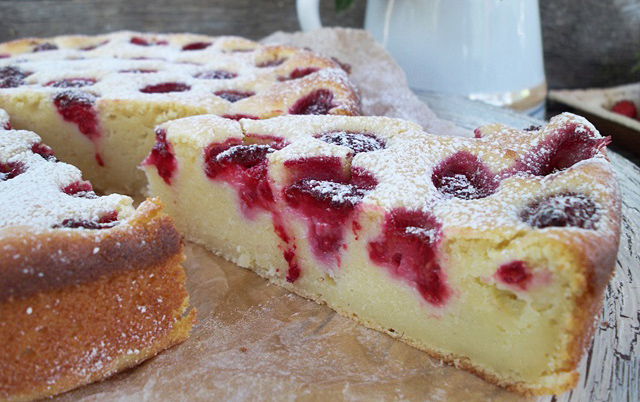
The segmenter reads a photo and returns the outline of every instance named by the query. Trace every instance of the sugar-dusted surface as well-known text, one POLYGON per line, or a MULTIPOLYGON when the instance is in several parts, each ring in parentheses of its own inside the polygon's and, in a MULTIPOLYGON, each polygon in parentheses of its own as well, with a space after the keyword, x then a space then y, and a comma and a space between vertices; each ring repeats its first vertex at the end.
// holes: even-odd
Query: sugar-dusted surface
POLYGON ((44 229, 50 229, 57 225, 61 225, 66 220, 96 222, 104 215, 116 211, 119 219, 127 219, 133 212, 132 201, 130 197, 115 194, 99 197, 92 193, 88 195, 84 192, 73 195, 65 193, 63 189, 82 180, 81 172, 76 168, 68 164, 45 158, 31 150, 35 144, 41 144, 41 139, 36 134, 25 131, 0 129, 0 164, 19 165, 23 172, 10 179, 0 180, 0 194, 2 198, 0 205, 0 228, 23 225, 44 229))
MULTIPOLYGON (((336 62, 316 56, 312 52, 286 47, 269 47, 237 37, 210 37, 188 34, 162 34, 152 35, 125 31, 99 36, 65 36, 45 39, 21 40, 0 44, 1 52, 12 56, 0 60, 0 68, 17 68, 26 73, 23 83, 5 86, 14 93, 35 90, 52 94, 59 93, 60 87, 73 86, 79 91, 85 91, 103 100, 125 100, 151 102, 173 102, 205 108, 210 112, 225 110, 222 114, 249 113, 250 109, 213 94, 220 91, 241 91, 256 97, 261 103, 281 92, 293 91, 299 96, 324 83, 333 83, 337 89, 333 106, 344 111, 358 112, 357 99, 349 96, 347 74, 336 62), (312 66, 319 70, 293 80, 288 78, 293 71, 301 67, 312 66), (34 47, 43 42, 54 43, 58 48, 47 51, 33 52, 34 47), (207 43, 211 45, 198 49, 183 49, 191 43, 207 43), (78 85, 70 85, 68 81, 74 79, 78 85)), ((284 113, 279 104, 271 104, 273 108, 265 107, 258 113, 258 117, 284 113)))
POLYGON ((79 167, 99 191, 141 195, 146 185, 144 175, 137 168, 153 146, 153 132, 156 125, 177 118, 210 113, 236 120, 242 118, 262 119, 285 114, 324 114, 357 115, 361 113, 358 91, 349 80, 347 70, 337 61, 318 55, 312 51, 285 46, 267 46, 238 37, 211 37, 189 34, 153 34, 122 31, 98 36, 67 36, 25 39, 0 44, 0 54, 9 56, 0 58, 0 108, 4 108, 11 114, 14 127, 39 132, 60 158, 79 167))

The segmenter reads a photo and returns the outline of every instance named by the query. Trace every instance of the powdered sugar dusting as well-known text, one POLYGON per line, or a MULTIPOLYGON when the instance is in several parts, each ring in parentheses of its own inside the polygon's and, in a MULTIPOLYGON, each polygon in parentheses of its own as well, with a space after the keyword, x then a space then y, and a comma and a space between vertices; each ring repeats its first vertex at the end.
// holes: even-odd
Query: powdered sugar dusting
POLYGON ((20 41, 0 45, 0 52, 12 56, 0 59, 0 68, 18 66, 28 73, 21 85, 5 89, 17 94, 26 91, 37 91, 49 94, 61 92, 62 81, 73 82, 73 87, 103 100, 134 100, 150 102, 174 102, 199 108, 202 113, 214 113, 220 115, 246 115, 266 117, 284 113, 301 96, 318 87, 324 87, 332 91, 334 108, 328 113, 359 114, 359 103, 346 72, 335 61, 321 57, 309 51, 286 47, 268 47, 239 37, 211 37, 187 34, 147 34, 123 31, 101 36, 67 36, 38 40, 56 43, 58 49, 42 52, 32 52, 32 48, 20 41), (254 95, 232 103, 214 94, 214 92, 235 91, 254 95), (141 92, 145 87, 177 84, 186 90, 156 93, 141 92), (282 80, 298 68, 312 68, 318 71, 297 79, 282 80), (192 50, 182 50, 186 46, 201 43, 211 44, 201 48, 197 46, 192 50), (289 93, 289 97, 283 98, 282 93, 289 93), (276 59, 280 63, 270 63, 276 59), (287 104, 281 106, 283 99, 287 104))
POLYGON ((3 201, 0 205, 0 227, 27 225, 45 229, 62 225, 65 220, 80 222, 99 222, 105 215, 117 212, 119 219, 126 219, 133 213, 132 198, 115 194, 103 197, 83 196, 79 193, 72 195, 67 194, 61 189, 82 180, 81 173, 77 168, 51 158, 47 159, 31 150, 35 144, 40 144, 41 139, 32 132, 13 130, 0 130, 0 166, 20 166, 20 173, 15 175, 7 174, 0 176, 0 191, 3 201))

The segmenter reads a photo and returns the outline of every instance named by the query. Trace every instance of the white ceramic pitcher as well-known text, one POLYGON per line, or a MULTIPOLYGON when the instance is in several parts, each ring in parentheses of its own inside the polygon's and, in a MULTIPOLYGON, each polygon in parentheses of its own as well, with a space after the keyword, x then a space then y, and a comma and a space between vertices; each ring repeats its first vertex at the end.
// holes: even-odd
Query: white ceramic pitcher
MULTIPOLYGON (((415 90, 430 90, 465 96, 499 106, 506 106, 541 117, 544 113, 544 101, 547 89, 544 71, 538 0, 368 0, 365 19, 365 27, 393 56, 406 72, 409 84, 415 90)), ((302 29, 306 31, 320 28, 319 0, 297 0, 298 16, 302 29)))

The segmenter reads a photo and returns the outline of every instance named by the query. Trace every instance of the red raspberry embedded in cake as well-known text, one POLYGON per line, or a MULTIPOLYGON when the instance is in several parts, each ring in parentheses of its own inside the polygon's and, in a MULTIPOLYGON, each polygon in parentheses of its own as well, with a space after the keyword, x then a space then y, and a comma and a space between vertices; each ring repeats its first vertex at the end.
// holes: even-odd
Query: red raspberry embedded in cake
POLYGON ((32 74, 23 70, 18 67, 11 66, 7 66, 0 69, 0 88, 14 88, 25 84, 24 79, 28 76, 32 74))
POLYGON ((146 166, 155 166, 160 177, 162 177, 167 185, 171 185, 171 179, 177 168, 177 161, 172 151, 171 146, 167 140, 166 135, 166 131, 162 129, 157 129, 155 133, 156 137, 156 141, 149 156, 141 163, 146 166))
POLYGON ((467 200, 471 200, 483 198, 495 193, 498 187, 499 183, 495 176, 485 164, 477 156, 465 151, 460 151, 451 156, 439 164, 434 170, 432 176, 432 180, 435 186, 440 192, 446 196, 467 200))
POLYGON ((543 199, 531 203, 524 208, 519 214, 520 219, 526 223, 536 228, 559 227, 574 227, 586 229, 595 229, 600 216, 597 205, 586 195, 566 192, 549 196, 543 199))
POLYGON ((97 229, 105 229, 113 227, 118 224, 118 215, 117 211, 112 211, 102 215, 98 220, 85 220, 67 219, 63 220, 61 224, 55 225, 54 224, 53 228, 74 228, 97 229))
POLYGON ((88 181, 76 181, 63 188, 62 187, 62 192, 68 195, 76 197, 85 198, 91 198, 89 199, 97 198, 97 196, 93 190, 91 183, 88 181))
POLYGON ((305 77, 306 76, 316 72, 320 69, 316 67, 308 67, 306 68, 297 68, 292 71, 291 72, 288 77, 279 77, 278 80, 281 81, 293 80, 305 77))
POLYGON ((0 59, 12 57, 11 56, 10 54, 0 54, 0 59))
POLYGON ((5 130, 11 130, 12 128, 12 127, 9 121, 5 121, 2 127, 5 130))
POLYGON ((0 182, 8 180, 13 178, 25 172, 26 168, 23 163, 17 162, 10 162, 4 163, 0 162, 0 182))
POLYGON ((93 106, 97 97, 92 94, 87 92, 71 90, 67 90, 57 94, 54 98, 54 103, 58 111, 65 121, 75 123, 78 127, 80 132, 92 140, 96 140, 100 135, 98 128, 97 116, 93 106))
POLYGON ((168 41, 164 40, 155 41, 153 40, 148 40, 144 38, 140 37, 133 37, 130 39, 130 43, 141 46, 161 46, 168 45, 168 41))
POLYGON ((221 90, 214 93, 216 95, 229 102, 234 103, 245 98, 255 95, 255 93, 250 91, 225 90, 221 90))
POLYGON ((591 128, 585 125, 572 122, 559 128, 551 135, 525 156, 502 175, 508 175, 522 171, 533 175, 544 176, 562 171, 569 168, 579 162, 594 157, 611 142, 611 137, 597 138, 591 128))
POLYGON ((69 78, 55 81, 51 81, 45 84, 45 86, 50 86, 58 88, 77 88, 92 85, 96 83, 96 80, 91 78, 69 78))
POLYGON ((426 212, 397 209, 387 213, 383 225, 382 236, 368 244, 369 257, 373 263, 387 268, 391 274, 414 286, 426 301, 435 306, 442 306, 447 301, 451 292, 447 286, 444 273, 437 260, 437 248, 440 242, 441 234, 441 225, 434 216, 426 212))
POLYGON ((235 73, 224 70, 213 70, 209 71, 200 72, 194 75, 195 78, 204 79, 231 79, 239 76, 235 73))
POLYGON ((141 89, 140 88, 140 92, 151 94, 152 93, 160 93, 181 92, 188 91, 192 88, 188 85, 183 83, 169 82, 165 82, 167 83, 162 83, 153 85, 149 85, 141 89))
POLYGON ((46 42, 44 43, 38 44, 38 45, 34 47, 33 52, 39 52, 44 51, 57 50, 58 46, 52 43, 46 42))
POLYGON ((323 115, 328 114, 330 110, 334 107, 333 102, 333 94, 330 90, 324 89, 317 89, 295 102, 295 103, 289 110, 289 114, 298 115, 323 115))
POLYGON ((530 284, 533 277, 528 266, 522 261, 513 261, 508 263, 507 263, 500 266, 496 273, 496 279, 508 285, 513 286, 522 290, 526 290, 530 284))
POLYGON ((611 111, 615 113, 623 115, 630 118, 637 118, 638 115, 636 105, 632 101, 628 100, 622 100, 617 102, 612 106, 611 111))
POLYGON ((39 155, 46 160, 53 161, 57 161, 57 159, 54 155, 53 150, 48 146, 44 144, 40 143, 36 143, 34 144, 33 144, 31 149, 34 154, 38 154, 39 155))
POLYGON ((194 42, 183 46, 182 50, 185 51, 189 51, 206 49, 213 44, 210 42, 194 42))
POLYGON ((239 121, 239 120, 244 119, 259 120, 260 118, 256 116, 245 114, 226 114, 221 116, 223 118, 239 121))
POLYGON ((372 174, 363 169, 354 169, 349 180, 341 181, 341 176, 337 176, 330 180, 320 180, 306 177, 297 181, 283 190, 284 199, 289 206, 299 212, 308 224, 307 236, 313 252, 317 259, 331 267, 336 267, 340 265, 340 252, 345 247, 344 238, 347 228, 356 208, 361 202, 368 192, 375 188, 377 182, 372 174))
POLYGON ((283 163, 290 177, 289 182, 294 182, 306 178, 318 180, 323 180, 341 182, 349 182, 348 172, 345 172, 341 159, 336 156, 322 156, 320 157, 311 157, 287 160, 283 163))
POLYGON ((284 140, 279 141, 272 144, 258 144, 246 145, 241 143, 239 139, 230 139, 223 143, 214 143, 205 148, 205 174, 211 179, 223 180, 235 188, 240 200, 241 208, 245 216, 250 218, 254 216, 254 211, 258 209, 270 211, 273 205, 273 194, 267 178, 267 155, 280 147, 284 140))
POLYGON ((353 152, 355 154, 380 150, 386 147, 385 141, 372 134, 368 133, 352 132, 339 131, 335 132, 330 132, 315 137, 325 142, 350 148, 353 152))

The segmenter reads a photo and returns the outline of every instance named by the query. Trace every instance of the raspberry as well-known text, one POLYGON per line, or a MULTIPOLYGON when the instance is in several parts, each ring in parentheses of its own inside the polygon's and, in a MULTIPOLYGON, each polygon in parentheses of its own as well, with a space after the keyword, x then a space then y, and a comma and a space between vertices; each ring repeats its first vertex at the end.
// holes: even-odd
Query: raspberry
POLYGON ((628 100, 622 100, 615 103, 611 109, 612 112, 626 116, 632 118, 637 118, 637 109, 635 105, 632 101, 628 100))

